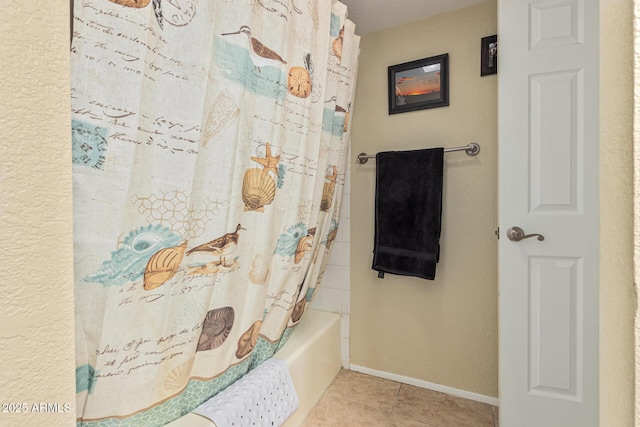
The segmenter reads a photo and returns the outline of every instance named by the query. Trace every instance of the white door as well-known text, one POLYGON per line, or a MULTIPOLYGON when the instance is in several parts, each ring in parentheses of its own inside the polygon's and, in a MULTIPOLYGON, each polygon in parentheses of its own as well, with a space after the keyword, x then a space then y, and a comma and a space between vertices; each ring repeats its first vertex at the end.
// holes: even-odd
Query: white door
POLYGON ((498 0, 499 88, 499 272, 499 331, 501 427, 590 427, 599 425, 598 392, 598 299, 599 274, 598 133, 599 48, 598 0, 498 0), (540 233, 545 237, 542 242, 535 236, 516 241, 507 239, 508 228, 518 226, 526 233, 540 233))

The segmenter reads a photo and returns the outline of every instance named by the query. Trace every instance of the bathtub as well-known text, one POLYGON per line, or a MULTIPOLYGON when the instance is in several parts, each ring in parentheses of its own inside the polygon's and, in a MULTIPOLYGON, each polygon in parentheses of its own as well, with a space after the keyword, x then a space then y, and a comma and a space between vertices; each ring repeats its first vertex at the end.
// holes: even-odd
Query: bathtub
MULTIPOLYGON (((286 360, 300 401, 299 409, 285 422, 284 427, 298 427, 316 403, 322 394, 341 369, 341 354, 340 345, 341 341, 340 316, 335 313, 316 310, 308 310, 287 342, 273 357, 286 360)), ((166 427, 216 427, 212 421, 199 415, 190 413, 166 425, 166 427)))

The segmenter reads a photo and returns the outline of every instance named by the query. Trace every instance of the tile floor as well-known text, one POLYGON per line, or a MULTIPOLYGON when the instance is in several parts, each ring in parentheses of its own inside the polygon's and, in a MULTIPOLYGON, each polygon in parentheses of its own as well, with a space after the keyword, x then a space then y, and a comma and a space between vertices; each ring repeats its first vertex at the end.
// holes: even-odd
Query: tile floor
POLYGON ((424 389, 417 387, 342 369, 302 424, 302 427, 360 427, 498 427, 498 409, 494 406, 424 389))

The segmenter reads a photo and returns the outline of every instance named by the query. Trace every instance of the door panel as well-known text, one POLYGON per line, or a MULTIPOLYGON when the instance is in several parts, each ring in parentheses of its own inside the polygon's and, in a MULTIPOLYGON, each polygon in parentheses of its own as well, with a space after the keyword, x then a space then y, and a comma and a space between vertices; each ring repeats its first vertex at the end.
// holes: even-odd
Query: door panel
POLYGON ((598 0, 499 0, 499 212, 501 236, 499 245, 500 315, 500 383, 501 427, 534 427, 598 426, 598 288, 599 284, 598 123, 599 122, 598 0), (525 233, 539 233, 545 236, 543 242, 531 237, 514 243, 504 233, 512 226, 522 227, 525 233))
POLYGON ((577 319, 582 317, 578 314, 581 267, 581 259, 553 257, 529 257, 529 311, 530 315, 529 354, 530 365, 529 386, 530 393, 551 398, 566 398, 576 400, 578 396, 577 380, 581 355, 577 350, 577 331, 581 329, 577 319))
POLYGON ((577 178, 576 157, 579 134, 579 127, 583 122, 578 108, 581 83, 581 71, 572 70, 534 75, 530 77, 530 108, 529 119, 531 123, 529 136, 530 146, 530 169, 532 175, 530 181, 530 212, 541 213, 563 211, 576 212, 578 204, 577 197, 577 178))

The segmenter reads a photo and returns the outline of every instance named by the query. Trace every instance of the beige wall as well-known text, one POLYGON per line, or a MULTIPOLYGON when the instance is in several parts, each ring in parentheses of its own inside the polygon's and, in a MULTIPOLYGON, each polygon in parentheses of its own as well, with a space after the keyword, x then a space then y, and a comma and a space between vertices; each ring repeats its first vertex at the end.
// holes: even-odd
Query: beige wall
POLYGON ((0 147, 0 224, 2 230, 2 250, 0 254, 0 289, 2 296, 0 315, 0 379, 1 403, 26 404, 27 413, 0 413, 0 423, 4 426, 34 426, 73 425, 75 418, 75 391, 72 223, 69 88, 69 0, 41 0, 28 2, 2 1, 0 5, 0 147), (33 410, 34 405, 59 403, 61 411, 64 403, 72 405, 69 413, 40 413, 33 410))
POLYGON ((633 0, 600 0, 601 79, 600 94, 600 136, 601 140, 600 157, 601 232, 600 337, 601 426, 625 427, 634 425, 634 318, 636 295, 634 290, 633 263, 633 67, 633 0))
POLYGON ((445 154, 445 174, 441 245, 441 257, 434 281, 390 275, 381 280, 371 268, 374 221, 375 162, 352 166, 351 216, 356 219, 351 226, 351 363, 357 365, 494 397, 498 396, 497 314, 497 240, 494 234, 497 224, 497 76, 480 77, 480 39, 497 32, 497 6, 495 0, 365 36, 361 40, 361 51, 352 135, 352 154, 441 146, 460 146, 474 141, 480 144, 482 152, 475 158, 462 153, 445 154), (449 52, 450 62, 450 106, 389 116, 387 110, 387 66, 449 52))
MULTIPOLYGON (((353 213, 351 261, 352 265, 352 363, 497 397, 497 303, 495 262, 497 245, 492 233, 496 222, 496 177, 495 76, 479 78, 478 38, 495 33, 495 2, 363 37, 352 153, 446 145, 461 145, 474 140, 482 145, 482 153, 474 160, 460 153, 447 154, 442 259, 435 282, 389 276, 380 281, 370 269, 373 221, 374 164, 352 167, 353 213), (451 107, 391 116, 386 115, 386 66, 446 52, 451 55, 451 107)), ((45 0, 30 2, 2 2, 0 22, 0 141, 0 219, 4 242, 0 257, 0 286, 3 296, 0 318, 0 386, 4 402, 33 403, 70 403, 75 407, 73 332, 70 141, 69 134, 68 12, 66 1, 45 0)), ((632 269, 632 75, 632 0, 602 0, 601 169, 601 390, 603 426, 633 426, 633 314, 635 310, 632 269)), ((2 425, 71 425, 73 414, 2 414, 2 425)))
POLYGON ((638 285, 640 282, 640 113, 640 79, 640 0, 634 0, 634 78, 633 82, 634 92, 634 113, 634 150, 634 247, 634 271, 636 295, 635 342, 635 391, 636 395, 635 402, 635 426, 640 426, 640 306, 640 295, 638 295, 638 285))

